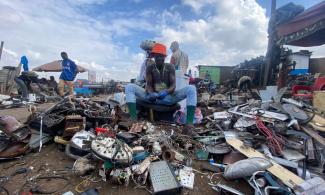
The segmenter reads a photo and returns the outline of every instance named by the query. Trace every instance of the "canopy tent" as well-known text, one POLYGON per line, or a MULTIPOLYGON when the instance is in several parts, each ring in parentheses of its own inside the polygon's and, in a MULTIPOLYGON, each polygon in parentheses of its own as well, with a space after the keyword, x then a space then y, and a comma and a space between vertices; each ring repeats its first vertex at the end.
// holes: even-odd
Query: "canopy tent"
POLYGON ((299 46, 305 47, 318 46, 325 44, 325 1, 322 2, 310 8, 299 14, 291 20, 276 27, 276 30, 278 37, 277 43, 281 44, 299 46))
MULTIPOLYGON (((32 69, 33 71, 42 72, 61 72, 62 70, 62 66, 61 64, 62 60, 58 60, 56 61, 55 61, 41 65, 32 69)), ((86 72, 88 70, 84 68, 78 65, 77 64, 78 73, 86 72)))

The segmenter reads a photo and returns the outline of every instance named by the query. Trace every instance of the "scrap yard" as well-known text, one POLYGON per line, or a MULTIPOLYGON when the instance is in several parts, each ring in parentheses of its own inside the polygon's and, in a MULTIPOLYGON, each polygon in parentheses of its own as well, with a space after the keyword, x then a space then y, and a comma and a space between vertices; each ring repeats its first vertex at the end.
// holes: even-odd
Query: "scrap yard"
MULTIPOLYGON (((325 47, 325 0, 306 8, 291 2, 277 7, 277 0, 271 0, 267 8, 268 20, 268 41, 265 55, 256 56, 233 65, 219 65, 205 64, 204 60, 193 63, 191 59, 206 52, 192 51, 185 43, 188 37, 176 36, 172 40, 161 38, 143 39, 136 44, 141 53, 142 64, 138 66, 137 77, 128 65, 107 67, 92 62, 84 66, 82 60, 72 60, 73 52, 70 47, 54 50, 61 60, 34 54, 30 49, 22 57, 5 47, 5 42, 1 40, 0 61, 3 53, 13 55, 18 66, 1 62, 0 73, 0 195, 60 194, 65 195, 116 195, 149 194, 166 195, 173 194, 193 195, 200 194, 271 195, 276 194, 325 195, 325 54, 321 57, 309 47, 325 47), (49 62, 36 66, 30 65, 37 58, 49 62), (105 78, 113 75, 119 79, 105 78), (86 72, 89 78, 84 78, 86 72)), ((82 10, 81 4, 87 6, 87 14, 94 6, 104 6, 103 1, 93 5, 92 1, 85 4, 78 2, 78 11, 82 10)), ((197 2, 185 5, 197 6, 194 13, 199 14, 201 8, 207 8, 197 2)), ((258 5, 258 1, 237 1, 241 4, 258 5)), ((0 10, 13 4, 8 2, 0 5, 0 10)), ((177 10, 182 4, 176 5, 170 10, 177 10)), ((86 52, 93 53, 99 45, 86 52)), ((125 48, 122 53, 127 53, 130 48, 125 48)), ((70 2, 66 6, 77 5, 70 2)), ((107 60, 118 60, 114 57, 107 60)))

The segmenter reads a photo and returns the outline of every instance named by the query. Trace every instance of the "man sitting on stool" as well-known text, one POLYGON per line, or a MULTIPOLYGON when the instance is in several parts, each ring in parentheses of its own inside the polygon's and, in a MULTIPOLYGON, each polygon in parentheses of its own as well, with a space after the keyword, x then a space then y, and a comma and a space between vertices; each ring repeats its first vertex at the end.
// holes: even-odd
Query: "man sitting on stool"
MULTIPOLYGON (((195 86, 190 85, 183 88, 179 90, 175 91, 176 86, 175 69, 171 64, 164 62, 166 55, 166 46, 157 42, 152 49, 151 55, 153 56, 155 63, 149 65, 146 70, 146 89, 142 88, 134 84, 128 84, 125 89, 126 99, 131 117, 133 120, 137 120, 136 109, 136 98, 140 99, 149 103, 155 104, 166 105, 174 105, 182 100, 187 99, 187 124, 193 124, 195 110, 197 102, 197 97, 196 90, 195 86)), ((191 134, 187 128, 185 134, 191 134)))

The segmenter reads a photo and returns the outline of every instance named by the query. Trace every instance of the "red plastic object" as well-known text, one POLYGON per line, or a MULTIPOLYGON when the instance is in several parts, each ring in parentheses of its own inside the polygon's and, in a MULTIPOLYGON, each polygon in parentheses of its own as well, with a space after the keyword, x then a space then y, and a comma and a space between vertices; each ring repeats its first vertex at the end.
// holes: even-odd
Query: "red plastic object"
POLYGON ((315 81, 314 86, 313 84, 313 89, 311 90, 315 91, 318 91, 324 89, 325 85, 325 77, 318 77, 315 81))
POLYGON ((105 128, 96 127, 95 130, 97 135, 101 134, 105 134, 110 137, 115 138, 115 133, 111 132, 109 129, 105 128))
POLYGON ((294 85, 292 88, 292 96, 296 97, 300 97, 308 99, 312 99, 313 97, 313 91, 318 91, 324 89, 325 85, 325 77, 318 77, 315 81, 312 87, 308 86, 298 85, 294 85), (299 94, 298 91, 301 90, 309 91, 309 93, 307 94, 299 94))
POLYGON ((311 99, 313 95, 311 89, 312 91, 312 87, 308 86, 300 85, 294 85, 292 88, 292 96, 297 97, 299 97, 311 99), (301 94, 297 92, 300 90, 304 90, 310 92, 307 94, 301 94))

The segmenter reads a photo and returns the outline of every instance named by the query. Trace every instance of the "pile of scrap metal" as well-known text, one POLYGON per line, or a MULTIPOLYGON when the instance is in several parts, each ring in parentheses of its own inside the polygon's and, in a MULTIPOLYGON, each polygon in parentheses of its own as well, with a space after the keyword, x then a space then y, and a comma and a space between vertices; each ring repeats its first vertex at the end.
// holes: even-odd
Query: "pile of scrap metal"
POLYGON ((12 97, 8 95, 6 95, 0 94, 0 109, 6 109, 11 108, 24 106, 28 105, 28 103, 24 101, 23 101, 19 98, 12 97))
POLYGON ((32 128, 40 130, 53 136, 58 136, 71 137, 74 133, 83 129, 88 129, 100 126, 104 124, 110 123, 112 119, 111 115, 113 110, 110 105, 104 102, 99 102, 99 103, 92 101, 88 98, 72 98, 68 96, 57 103, 46 111, 44 112, 34 112, 29 118, 27 122, 32 128))
MULTIPOLYGON (((251 187, 255 190, 255 194, 271 194, 275 193, 286 194, 324 194, 325 190, 323 177, 325 172, 325 165, 324 161, 325 153, 325 141, 324 136, 325 128, 325 118, 322 117, 320 112, 311 105, 296 99, 282 97, 285 90, 281 90, 270 101, 266 101, 243 98, 243 99, 230 100, 227 96, 220 94, 211 97, 209 94, 200 94, 200 101, 206 103, 202 110, 206 110, 205 113, 211 113, 205 119, 205 127, 198 131, 200 135, 193 138, 205 145, 204 149, 196 152, 197 159, 210 161, 210 164, 223 171, 223 176, 226 180, 243 179, 247 181, 251 187)), ((219 191, 227 191, 237 194, 244 194, 239 190, 226 185, 222 185, 211 182, 212 188, 219 191)))
POLYGON ((169 132, 163 130, 157 131, 158 127, 143 121, 141 122, 133 123, 130 128, 125 122, 120 122, 114 129, 109 125, 93 130, 87 131, 83 130, 76 133, 74 135, 66 145, 66 154, 70 157, 76 160, 72 169, 73 173, 78 176, 87 174, 94 171, 100 175, 103 181, 109 180, 115 184, 128 186, 131 180, 138 187, 143 188, 150 192, 159 193, 175 193, 180 192, 182 186, 193 190, 194 180, 194 174, 192 169, 183 165, 190 165, 190 160, 188 155, 183 155, 193 147, 188 138, 184 138, 174 130, 169 129, 169 132), (186 183, 179 182, 176 175, 178 175, 183 181, 188 180, 186 183), (150 178, 152 186, 146 183, 150 178), (175 176, 174 170, 175 168, 178 172, 175 176), (184 151, 182 154, 180 150, 184 151))
MULTIPOLYGON (((205 117, 202 123, 194 128, 198 136, 191 137, 181 134, 180 126, 163 123, 150 123, 146 121, 131 121, 128 114, 123 112, 125 104, 123 100, 123 94, 117 94, 105 102, 95 102, 86 98, 65 98, 44 112, 33 111, 28 121, 29 126, 39 130, 39 148, 41 148, 44 134, 50 134, 61 148, 65 148, 65 154, 74 161, 70 172, 76 176, 87 176, 87 181, 98 181, 98 177, 103 181, 126 186, 132 181, 137 188, 144 189, 151 193, 158 193, 173 194, 180 193, 183 188, 194 190, 195 174, 201 174, 209 180, 208 184, 213 190, 236 194, 253 193, 262 195, 269 194, 325 194, 324 175, 325 119, 310 105, 294 99, 281 97, 284 91, 280 91, 271 101, 265 101, 237 96, 231 98, 218 94, 211 97, 208 93, 199 94, 199 104, 205 117), (232 181, 239 181, 249 187, 250 193, 239 185, 227 185, 232 181), (194 169, 200 163, 202 171, 194 169), (214 173, 209 175, 206 171, 214 173)), ((15 136, 8 138, 12 133, 5 131, 6 139, 15 140, 15 136)), ((75 189, 78 193, 85 191, 79 184, 75 189)))
MULTIPOLYGON (((35 128, 40 129, 40 137, 44 132, 55 136, 54 141, 60 145, 65 147, 65 154, 70 158, 75 160, 70 172, 76 176, 83 176, 89 174, 93 177, 100 176, 101 180, 105 181, 109 180, 113 183, 120 185, 127 185, 132 181, 138 187, 144 188, 149 191, 160 192, 180 192, 182 184, 178 181, 174 171, 175 167, 178 171, 177 175, 181 178, 190 180, 182 186, 192 189, 194 184, 194 174, 192 168, 183 165, 191 165, 191 161, 188 155, 193 152, 194 145, 189 137, 184 137, 178 133, 178 127, 168 125, 168 131, 159 130, 159 127, 145 121, 131 122, 129 116, 121 110, 118 101, 113 102, 118 106, 111 108, 109 103, 97 103, 84 98, 75 99, 66 98, 43 113, 34 112, 30 118, 28 123, 35 128), (149 178, 152 183, 152 190, 147 182, 149 178), (163 185, 160 181, 170 181, 163 185), (161 172, 162 168, 166 171, 161 172)), ((85 191, 77 187, 75 190, 79 192, 85 191)), ((203 145, 197 142, 198 146, 203 145)))
POLYGON ((52 80, 48 80, 44 78, 40 79, 39 79, 37 74, 35 72, 31 71, 25 71, 27 72, 23 72, 17 77, 14 80, 17 85, 18 92, 19 92, 21 96, 24 100, 35 101, 44 102, 51 101, 55 101, 59 99, 58 94, 57 84, 52 75, 52 80), (31 98, 28 94, 35 94, 35 97, 31 98))

